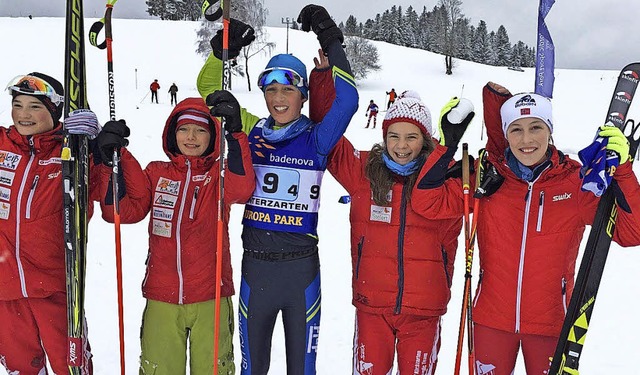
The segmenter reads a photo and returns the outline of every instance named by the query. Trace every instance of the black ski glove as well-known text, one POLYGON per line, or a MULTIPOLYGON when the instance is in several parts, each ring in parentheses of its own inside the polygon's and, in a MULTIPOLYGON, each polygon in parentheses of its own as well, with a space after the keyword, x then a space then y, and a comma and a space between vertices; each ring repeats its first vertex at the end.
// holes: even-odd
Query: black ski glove
POLYGON ((480 169, 479 173, 482 173, 480 184, 476 189, 474 194, 474 198, 488 197, 495 193, 500 187, 504 181, 504 177, 500 175, 495 166, 487 161, 486 160, 484 164, 480 169))
POLYGON ((475 116, 475 112, 473 112, 473 106, 469 107, 459 108, 460 99, 454 96, 442 109, 440 115, 439 129, 440 133, 440 144, 447 147, 456 148, 465 132, 468 126, 475 116), (461 117, 452 123, 450 113, 455 110, 459 112, 455 114, 461 117))
MULTIPOLYGON (((228 56, 229 59, 235 59, 239 54, 241 49, 255 40, 255 31, 251 26, 235 19, 231 18, 229 27, 228 56)), ((220 29, 210 41, 214 56, 222 61, 223 41, 223 29, 220 29)))
POLYGON ((317 5, 311 4, 304 7, 301 11, 296 21, 301 24, 302 30, 307 32, 311 30, 316 34, 323 51, 327 52, 327 49, 334 40, 338 40, 342 44, 344 40, 342 31, 338 28, 324 7, 317 5))
POLYGON ((100 162, 108 166, 112 166, 113 150, 115 147, 119 152, 122 147, 126 147, 129 143, 126 137, 130 136, 130 130, 127 126, 125 120, 122 119, 117 121, 110 121, 105 124, 96 139, 97 149, 94 149, 94 158, 98 157, 100 162))
POLYGON ((206 97, 206 104, 211 107, 210 112, 211 115, 217 117, 223 117, 225 121, 224 128, 228 133, 241 132, 242 130, 242 123, 240 109, 240 105, 237 100, 229 91, 223 90, 217 90, 206 97))

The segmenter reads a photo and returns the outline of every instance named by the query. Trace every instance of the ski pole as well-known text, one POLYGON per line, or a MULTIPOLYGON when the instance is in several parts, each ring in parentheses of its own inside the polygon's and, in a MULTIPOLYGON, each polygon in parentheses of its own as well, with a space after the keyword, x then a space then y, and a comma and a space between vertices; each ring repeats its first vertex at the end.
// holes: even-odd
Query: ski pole
MULTIPOLYGON (((469 250, 469 195, 470 185, 468 151, 468 144, 463 142, 462 165, 462 183, 464 202, 464 224, 465 246, 465 251, 469 250)), ((460 368, 462 352, 462 347, 464 339, 466 325, 465 325, 467 309, 466 307, 467 295, 467 286, 469 278, 467 273, 465 273, 465 277, 464 294, 462 302, 461 314, 459 328, 456 355, 454 373, 456 375, 460 375, 460 368)), ((469 261, 465 259, 467 266, 469 261)))
MULTIPOLYGON (((218 371, 220 316, 221 281, 224 226, 224 186, 225 144, 224 129, 225 121, 222 117, 218 131, 218 136, 220 153, 219 160, 219 183, 217 209, 216 246, 216 270, 214 310, 214 331, 213 354, 213 375, 217 375, 218 371)), ((202 6, 202 12, 205 18, 210 21, 217 21, 221 15, 223 19, 222 64, 223 62, 222 77, 222 89, 227 90, 230 88, 230 62, 228 58, 229 24, 230 26, 230 0, 216 0, 212 2, 204 0, 202 6)))
MULTIPOLYGON (((112 158, 112 173, 111 178, 113 198, 113 206, 115 237, 115 251, 118 307, 119 331, 120 365, 121 375, 125 375, 125 348, 124 325, 123 297, 122 256, 121 241, 121 231, 120 226, 121 222, 119 204, 119 190, 118 181, 120 156, 117 148, 114 148, 112 158)), ((118 0, 109 0, 106 5, 105 17, 93 24, 90 30, 90 40, 91 44, 101 49, 107 48, 108 83, 109 87, 109 102, 110 120, 115 121, 115 98, 113 66, 112 47, 112 31, 111 18, 113 7, 118 0), (99 45, 97 43, 97 35, 104 24, 105 31, 105 41, 99 45)))

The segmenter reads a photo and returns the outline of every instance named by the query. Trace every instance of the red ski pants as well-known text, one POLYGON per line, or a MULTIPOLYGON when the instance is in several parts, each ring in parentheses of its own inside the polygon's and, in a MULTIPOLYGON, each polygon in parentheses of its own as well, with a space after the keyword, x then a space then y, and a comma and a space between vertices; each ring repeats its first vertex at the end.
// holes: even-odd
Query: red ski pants
POLYGON ((511 375, 514 370, 518 353, 521 346, 527 375, 541 375, 546 374, 550 366, 549 358, 553 356, 557 341, 557 337, 514 333, 495 329, 475 323, 474 330, 474 346, 476 354, 476 369, 477 375, 511 375))
POLYGON ((398 375, 434 375, 437 362, 437 356, 440 346, 440 317, 432 317, 402 314, 398 315, 371 314, 356 309, 356 314, 353 357, 353 375, 387 375, 392 373, 394 355, 397 351, 398 375))
MULTIPOLYGON (((29 298, 7 301, 0 301, 0 361, 10 374, 17 373, 21 375, 39 375, 46 374, 46 360, 48 359, 50 366, 55 374, 69 374, 67 363, 67 328, 66 297, 65 293, 59 292, 45 298, 29 298)), ((84 340, 85 345, 84 356, 84 363, 86 367, 83 374, 92 375, 92 365, 88 342, 84 340)))

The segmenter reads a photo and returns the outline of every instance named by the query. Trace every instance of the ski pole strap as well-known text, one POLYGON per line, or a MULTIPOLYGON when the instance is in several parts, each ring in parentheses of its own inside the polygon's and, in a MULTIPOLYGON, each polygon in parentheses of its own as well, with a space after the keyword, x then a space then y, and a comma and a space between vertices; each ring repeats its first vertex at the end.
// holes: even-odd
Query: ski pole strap
POLYGON ((106 38, 111 39, 111 15, 113 7, 118 0, 107 0, 105 15, 104 17, 94 23, 91 27, 89 33, 89 38, 90 44, 100 49, 106 49, 106 38), (106 29, 105 38, 99 45, 98 42, 98 35, 106 24, 108 25, 106 29))
POLYGON ((214 0, 210 1, 208 0, 204 0, 202 6, 202 13, 207 20, 212 22, 219 20, 222 15, 222 7, 221 0, 214 0))

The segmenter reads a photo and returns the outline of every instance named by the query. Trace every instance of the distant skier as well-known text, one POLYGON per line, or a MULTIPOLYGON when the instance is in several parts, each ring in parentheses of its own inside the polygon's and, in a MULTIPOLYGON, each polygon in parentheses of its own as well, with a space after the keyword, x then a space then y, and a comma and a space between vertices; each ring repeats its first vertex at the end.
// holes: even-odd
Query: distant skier
POLYGON ((392 88, 390 92, 386 92, 386 93, 389 97, 389 99, 387 105, 387 110, 388 110, 390 106, 394 103, 397 97, 397 95, 394 88, 392 88))
POLYGON ((373 129, 375 129, 376 125, 376 120, 379 109, 377 104, 375 104, 373 100, 370 100, 369 106, 368 106, 366 115, 364 116, 368 117, 367 124, 364 128, 369 128, 369 125, 372 118, 373 118, 373 129))
POLYGON ((178 88, 176 84, 174 82, 170 87, 168 91, 170 93, 171 97, 171 104, 174 105, 177 103, 177 96, 178 88))
POLYGON ((155 80, 150 84, 151 96, 151 100, 152 104, 155 96, 155 99, 157 105, 158 103, 158 94, 157 96, 158 91, 160 88, 160 86, 157 79, 153 79, 155 80))

